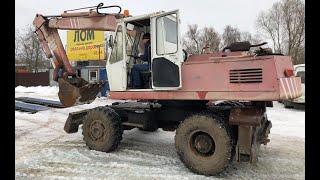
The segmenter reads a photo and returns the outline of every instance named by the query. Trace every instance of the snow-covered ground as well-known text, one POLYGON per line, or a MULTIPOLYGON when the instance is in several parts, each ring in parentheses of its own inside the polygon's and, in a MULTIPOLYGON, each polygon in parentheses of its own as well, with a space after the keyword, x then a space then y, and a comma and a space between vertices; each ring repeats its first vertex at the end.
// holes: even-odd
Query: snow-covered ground
MULTIPOLYGON (((79 128, 79 132, 72 134, 65 133, 63 129, 68 113, 111 103, 106 97, 96 99, 93 103, 84 105, 61 109, 52 109, 32 114, 15 111, 15 161, 16 179, 140 179, 214 179, 218 178, 233 179, 305 179, 305 112, 300 110, 288 109, 283 108, 282 104, 274 102, 274 108, 267 108, 267 114, 273 125, 270 136, 271 142, 266 146, 261 145, 259 160, 256 165, 251 165, 247 163, 239 163, 235 162, 223 173, 218 177, 208 177, 194 174, 187 169, 178 158, 174 146, 174 132, 169 132, 161 130, 154 132, 143 132, 136 129, 124 132, 123 139, 118 149, 111 153, 100 152, 88 149, 82 139, 81 128, 79 128)), ((58 90, 57 87, 31 87, 27 88, 19 86, 15 90, 16 97, 26 96, 31 97, 58 100, 57 94, 58 90)))

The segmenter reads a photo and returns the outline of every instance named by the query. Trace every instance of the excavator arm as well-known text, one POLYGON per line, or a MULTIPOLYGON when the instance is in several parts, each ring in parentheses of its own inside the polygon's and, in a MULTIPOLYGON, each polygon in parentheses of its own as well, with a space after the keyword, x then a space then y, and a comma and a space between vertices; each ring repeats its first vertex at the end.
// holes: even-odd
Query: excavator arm
POLYGON ((33 24, 41 46, 47 58, 50 59, 54 69, 53 76, 53 80, 58 82, 59 86, 59 91, 58 95, 61 102, 64 106, 69 107, 76 104, 89 103, 93 101, 103 86, 104 82, 90 84, 86 81, 76 75, 69 61, 57 30, 92 30, 115 31, 117 19, 125 17, 121 14, 121 7, 117 6, 103 6, 103 2, 96 6, 64 11, 61 15, 53 16, 46 16, 39 14, 37 14, 33 22, 33 24), (119 13, 100 13, 99 10, 106 8, 113 8, 116 7, 120 9, 119 13), (69 12, 72 11, 81 10, 87 8, 88 12, 69 12))

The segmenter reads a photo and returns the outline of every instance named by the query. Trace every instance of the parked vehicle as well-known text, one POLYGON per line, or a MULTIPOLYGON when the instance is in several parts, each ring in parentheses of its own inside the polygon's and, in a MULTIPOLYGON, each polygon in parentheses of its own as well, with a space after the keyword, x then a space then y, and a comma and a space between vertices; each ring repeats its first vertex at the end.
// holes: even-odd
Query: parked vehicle
POLYGON ((304 109, 305 107, 305 64, 297 64, 299 65, 294 65, 294 72, 295 76, 300 77, 301 79, 301 85, 302 95, 300 97, 293 99, 288 99, 283 101, 285 108, 289 108, 304 109))

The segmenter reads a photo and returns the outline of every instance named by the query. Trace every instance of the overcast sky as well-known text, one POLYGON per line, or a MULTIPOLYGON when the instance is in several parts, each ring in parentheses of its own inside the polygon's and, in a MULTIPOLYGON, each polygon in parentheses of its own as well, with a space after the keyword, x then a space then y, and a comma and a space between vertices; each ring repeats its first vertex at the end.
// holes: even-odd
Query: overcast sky
MULTIPOLYGON (((36 13, 39 13, 45 15, 60 15, 64 10, 97 5, 98 3, 103 2, 107 5, 119 5, 124 9, 128 9, 132 16, 146 14, 163 10, 164 11, 168 11, 178 9, 180 10, 181 18, 181 29, 183 33, 186 32, 187 26, 189 24, 198 24, 199 27, 210 26, 214 27, 221 35, 225 26, 229 24, 238 28, 242 31, 246 31, 256 34, 255 25, 255 21, 258 14, 262 11, 270 8, 274 2, 280 1, 278 0, 198 0, 109 0, 105 1, 99 0, 15 0, 15 25, 16 29, 21 29, 32 23, 36 13)), ((65 33, 61 33, 62 39, 65 44, 66 41, 65 33)))

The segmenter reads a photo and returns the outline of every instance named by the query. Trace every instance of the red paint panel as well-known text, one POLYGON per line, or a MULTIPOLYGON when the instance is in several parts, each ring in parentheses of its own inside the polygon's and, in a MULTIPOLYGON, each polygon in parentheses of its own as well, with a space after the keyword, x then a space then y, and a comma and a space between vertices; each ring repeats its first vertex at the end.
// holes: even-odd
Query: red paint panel
POLYGON ((236 58, 231 58, 224 60, 222 60, 217 63, 216 64, 213 60, 209 61, 199 61, 196 63, 190 63, 192 64, 184 63, 182 66, 182 90, 185 91, 251 91, 255 91, 259 90, 264 91, 275 91, 277 87, 276 88, 277 80, 276 73, 274 65, 280 60, 271 56, 265 56, 265 58, 256 58, 250 57, 236 58), (263 73, 262 74, 262 83, 229 83, 230 70, 239 69, 253 69, 255 68, 261 68, 263 73))
MULTIPOLYGON (((110 98, 117 99, 130 99, 137 100, 141 99, 148 100, 155 100, 159 99, 168 100, 234 100, 259 101, 264 101, 281 100, 300 96, 301 92, 301 83, 300 78, 292 77, 288 78, 284 78, 283 70, 294 67, 292 66, 291 58, 284 56, 267 56, 251 57, 247 56, 219 57, 208 54, 207 55, 193 56, 183 63, 182 68, 182 87, 180 90, 164 91, 135 91, 113 92, 109 93, 110 98), (258 69, 262 69, 262 73, 259 77, 262 77, 262 82, 258 83, 230 83, 230 70, 238 69, 243 73, 243 69, 258 69)), ((259 74, 260 70, 258 70, 259 72, 254 72, 254 74, 259 74)))
POLYGON ((227 92, 208 92, 205 97, 204 99, 200 98, 197 92, 175 91, 143 91, 145 92, 132 91, 118 92, 114 91, 109 93, 109 97, 112 99, 131 100, 151 100, 155 99, 160 100, 158 99, 167 100, 235 100, 260 101, 279 100, 279 94, 276 92, 262 92, 264 91, 256 92, 231 92, 233 93, 227 92))
POLYGON ((293 69, 293 64, 291 58, 288 56, 276 56, 278 60, 275 64, 275 68, 277 75, 278 78, 284 78, 285 76, 284 71, 287 69, 293 69))
POLYGON ((207 92, 208 91, 199 91, 197 92, 199 99, 205 99, 207 92))

